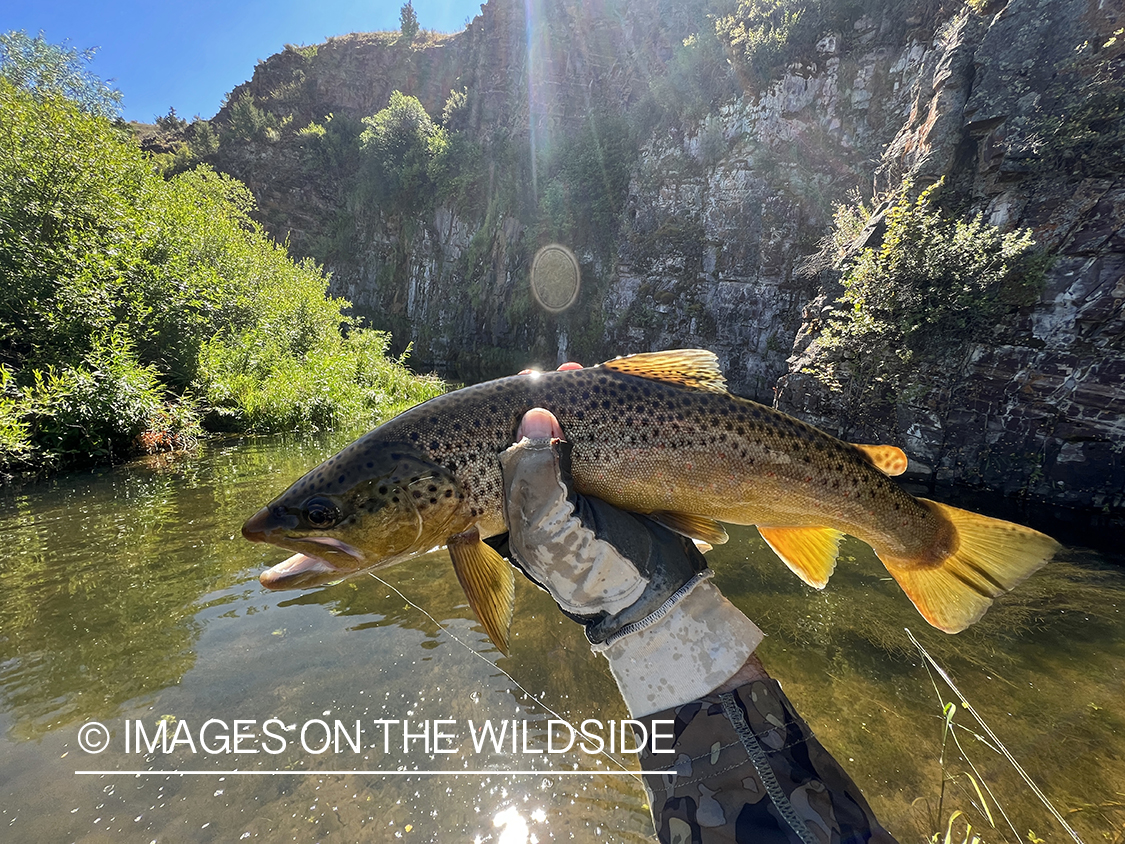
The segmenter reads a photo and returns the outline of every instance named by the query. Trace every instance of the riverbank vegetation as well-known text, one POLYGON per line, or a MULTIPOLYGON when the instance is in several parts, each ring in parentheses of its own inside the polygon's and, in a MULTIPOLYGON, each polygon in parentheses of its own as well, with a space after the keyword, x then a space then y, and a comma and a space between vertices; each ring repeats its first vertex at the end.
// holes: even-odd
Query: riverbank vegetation
POLYGON ((343 314, 350 304, 327 294, 328 278, 313 261, 295 262, 253 219, 254 200, 242 183, 201 166, 166 179, 121 122, 49 82, 51 74, 17 76, 20 58, 80 64, 77 53, 23 36, 15 45, 37 42, 40 52, 6 50, 0 76, 0 474, 123 460, 139 450, 163 450, 186 446, 205 431, 268 431, 333 427, 369 421, 441 392, 440 381, 412 376, 400 361, 385 357, 389 336, 364 328, 343 314), (18 84, 26 77, 41 80, 37 85, 18 84))
POLYGON ((867 405, 905 400, 918 388, 917 369, 924 365, 953 375, 962 372, 975 347, 1012 313, 1037 301, 1050 260, 1027 228, 1005 231, 979 216, 965 220, 942 210, 935 199, 944 182, 938 182, 919 193, 906 181, 877 214, 862 201, 837 206, 829 251, 841 276, 843 293, 818 342, 822 353, 809 371, 848 404, 867 405))

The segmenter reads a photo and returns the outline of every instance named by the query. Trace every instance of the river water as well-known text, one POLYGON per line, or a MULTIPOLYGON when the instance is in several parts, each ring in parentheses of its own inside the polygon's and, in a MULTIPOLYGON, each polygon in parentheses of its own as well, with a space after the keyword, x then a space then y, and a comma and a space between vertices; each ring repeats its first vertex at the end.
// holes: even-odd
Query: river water
MULTIPOLYGON (((510 657, 499 655, 475 622, 443 551, 379 573, 304 592, 268 593, 256 576, 286 553, 241 539, 241 521, 295 478, 346 442, 346 435, 211 442, 200 453, 53 479, 0 494, 0 840, 37 842, 386 841, 448 842, 644 841, 652 831, 633 756, 617 747, 617 722, 627 717, 603 660, 591 655, 580 631, 538 589, 520 581, 510 657), (598 754, 593 741, 567 749, 565 722, 587 725, 616 751, 598 754)), ((719 587, 769 634, 759 653, 823 741, 851 772, 889 829, 903 841, 923 842, 953 821, 951 842, 980 834, 983 841, 1069 841, 1072 837, 1034 792, 1037 787, 1082 841, 1125 841, 1125 569, 1122 558, 1071 547, 972 628, 954 637, 929 629, 866 547, 849 539, 830 586, 818 594, 792 576, 751 529, 734 529, 731 542, 709 554, 719 587), (910 641, 907 627, 961 691, 953 692, 910 641)))

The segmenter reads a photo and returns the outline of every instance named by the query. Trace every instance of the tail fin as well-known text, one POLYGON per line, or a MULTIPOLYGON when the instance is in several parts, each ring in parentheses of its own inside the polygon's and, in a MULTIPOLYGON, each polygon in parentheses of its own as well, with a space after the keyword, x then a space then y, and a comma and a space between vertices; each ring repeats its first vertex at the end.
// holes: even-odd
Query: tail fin
POLYGON ((1047 562, 1061 546, 1050 537, 1035 530, 1002 520, 995 519, 920 498, 929 507, 952 524, 956 537, 952 551, 937 565, 919 563, 909 560, 883 559, 887 568, 930 625, 950 633, 959 632, 978 620, 997 598, 1015 587, 1047 562))

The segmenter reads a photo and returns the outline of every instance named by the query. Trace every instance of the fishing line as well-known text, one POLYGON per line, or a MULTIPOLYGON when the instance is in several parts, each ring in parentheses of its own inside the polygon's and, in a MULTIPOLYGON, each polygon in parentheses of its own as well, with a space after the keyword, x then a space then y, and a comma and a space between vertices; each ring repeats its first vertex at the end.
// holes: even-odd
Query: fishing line
MULTIPOLYGON (((425 616, 453 640, 507 678, 532 701, 537 704, 557 719, 567 724, 576 734, 580 732, 571 722, 525 688, 507 672, 461 639, 424 609, 412 601, 397 588, 368 570, 367 574, 394 592, 410 606, 425 616)), ((637 781, 643 783, 640 775, 631 771, 618 759, 602 749, 598 755, 604 756, 637 781)), ((545 775, 564 772, 548 771, 540 772, 545 775)), ((502 770, 496 774, 504 774, 502 770)))
POLYGON ((923 656, 960 700, 963 708, 970 713, 999 749, 1000 753, 1004 756, 1020 775, 1028 786, 1077 844, 1085 844, 1077 832, 1072 828, 990 728, 967 700, 944 670, 929 654, 908 628, 905 628, 907 635, 923 656))

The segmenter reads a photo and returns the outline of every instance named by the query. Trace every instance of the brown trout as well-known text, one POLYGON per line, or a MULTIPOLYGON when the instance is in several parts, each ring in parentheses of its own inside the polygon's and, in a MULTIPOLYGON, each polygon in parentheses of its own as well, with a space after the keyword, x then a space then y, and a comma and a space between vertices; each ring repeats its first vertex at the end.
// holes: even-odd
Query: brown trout
POLYGON ((699 349, 633 355, 585 369, 514 376, 465 388, 430 400, 381 425, 305 475, 245 523, 243 536, 299 552, 260 576, 268 588, 287 588, 334 580, 363 569, 386 567, 444 544, 469 601, 493 642, 506 653, 515 583, 511 565, 482 540, 505 532, 499 454, 512 444, 520 419, 532 407, 545 407, 557 417, 573 450, 573 476, 577 491, 652 518, 681 533, 714 544, 727 540, 721 522, 756 526, 775 553, 810 586, 823 589, 834 568, 840 539, 847 533, 869 544, 927 621, 946 632, 958 632, 979 619, 992 602, 1046 563, 1059 547, 1052 538, 1028 528, 909 495, 887 477, 906 470, 906 456, 894 446, 854 446, 774 409, 728 393, 715 355, 699 349))

